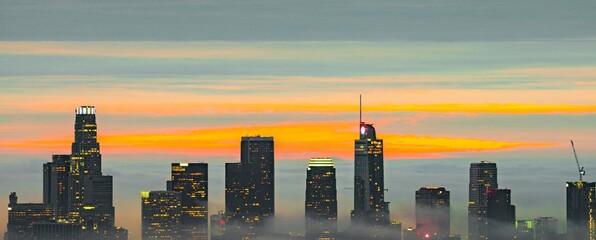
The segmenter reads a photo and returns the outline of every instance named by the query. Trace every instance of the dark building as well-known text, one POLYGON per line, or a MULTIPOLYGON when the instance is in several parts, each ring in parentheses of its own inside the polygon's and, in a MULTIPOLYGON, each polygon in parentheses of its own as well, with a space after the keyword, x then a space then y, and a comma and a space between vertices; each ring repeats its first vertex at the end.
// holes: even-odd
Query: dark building
POLYGON ((85 238, 90 238, 111 239, 115 229, 113 199, 113 180, 112 176, 94 175, 96 176, 84 176, 83 180, 84 186, 84 204, 83 208, 80 212, 82 221, 86 231, 83 232, 85 238))
POLYGON ((591 182, 579 181, 577 182, 567 182, 567 232, 569 239, 580 240, 594 240, 595 232, 594 211, 596 207, 596 182, 591 182))
POLYGON ((15 192, 12 192, 9 197, 7 231, 4 237, 5 240, 36 240, 33 229, 34 223, 51 221, 54 215, 53 210, 51 205, 38 203, 18 203, 18 198, 15 192))
POLYGON ((54 213, 56 219, 65 220, 68 216, 68 204, 69 182, 70 160, 70 155, 52 155, 52 162, 49 162, 43 165, 43 202, 52 206, 54 213))
POLYGON ((534 240, 534 224, 533 220, 516 220, 515 227, 515 239, 518 240, 534 240))
POLYGON ((440 239, 449 236, 450 230, 450 192, 443 187, 421 187, 416 193, 416 197, 415 201, 416 207, 416 229, 419 236, 429 236, 429 238, 440 239))
POLYGON ((226 163, 226 191, 225 195, 226 213, 228 220, 226 234, 230 239, 243 237, 258 236, 271 231, 271 227, 267 227, 274 215, 274 144, 273 137, 251 136, 253 137, 242 137, 241 146, 241 163, 226 163))
POLYGON ((471 163, 470 168, 469 196, 468 217, 468 240, 487 240, 487 216, 488 194, 489 191, 494 190, 498 188, 497 177, 497 168, 496 163, 482 161, 478 163, 471 163))
POLYGON ((35 234, 35 239, 40 240, 78 240, 83 239, 81 233, 81 226, 77 224, 72 224, 60 222, 37 222, 32 225, 33 231, 34 236, 35 234))
POLYGON ((406 240, 419 240, 420 238, 415 228, 409 227, 405 228, 402 233, 403 238, 401 239, 406 240))
POLYGON ((152 239, 169 240, 182 239, 181 236, 181 194, 177 192, 165 191, 153 191, 149 192, 141 192, 142 214, 142 239, 145 240, 152 239))
POLYGON ((207 163, 171 163, 171 181, 168 181, 170 191, 181 193, 181 235, 183 239, 204 240, 208 240, 208 167, 207 163))
POLYGON ((367 124, 360 119, 359 131, 359 139, 355 140, 354 197, 354 208, 351 212, 352 231, 359 234, 363 238, 383 238, 388 237, 387 228, 390 222, 389 203, 385 201, 384 194, 385 191, 384 178, 383 140, 377 138, 375 129, 372 124, 367 124))
POLYGON ((332 159, 328 158, 311 158, 307 171, 306 186, 305 215, 306 220, 305 229, 306 227, 305 235, 307 240, 316 239, 327 239, 329 240, 336 239, 337 229, 337 196, 335 170, 332 159))
POLYGON ((534 219, 534 224, 535 240, 555 240, 559 239, 559 235, 558 237, 557 232, 558 219, 557 219, 553 217, 540 217, 534 219))
POLYGON ((488 191, 487 216, 488 229, 487 234, 489 240, 510 240, 514 238, 515 222, 515 206, 511 204, 511 189, 496 189, 488 191))
POLYGON ((224 211, 220 211, 216 214, 214 214, 210 216, 210 239, 213 240, 223 240, 226 228, 226 218, 225 213, 224 211))

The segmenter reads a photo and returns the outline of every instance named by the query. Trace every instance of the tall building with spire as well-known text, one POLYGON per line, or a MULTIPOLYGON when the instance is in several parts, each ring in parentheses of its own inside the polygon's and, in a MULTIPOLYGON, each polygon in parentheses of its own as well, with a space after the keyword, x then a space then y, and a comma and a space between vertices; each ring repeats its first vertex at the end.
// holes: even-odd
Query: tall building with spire
POLYGON ((492 163, 487 161, 482 161, 478 163, 471 163, 470 168, 469 196, 468 217, 468 240, 484 240, 488 239, 487 232, 487 213, 489 192, 493 191, 498 188, 497 177, 497 168, 496 163, 492 163))
POLYGON ((372 233, 367 237, 383 237, 378 235, 379 229, 388 226, 390 222, 389 207, 389 202, 385 202, 384 191, 385 193, 384 179, 383 140, 377 138, 375 129, 372 124, 368 124, 362 121, 362 105, 360 100, 360 111, 359 138, 355 140, 355 156, 354 189, 354 208, 351 212, 351 221, 354 227, 353 229, 362 228, 362 232, 368 232, 372 233))
POLYGON ((337 229, 337 195, 335 170, 332 159, 328 158, 311 158, 307 171, 306 186, 305 209, 305 236, 307 240, 324 239, 332 240, 336 239, 337 229))

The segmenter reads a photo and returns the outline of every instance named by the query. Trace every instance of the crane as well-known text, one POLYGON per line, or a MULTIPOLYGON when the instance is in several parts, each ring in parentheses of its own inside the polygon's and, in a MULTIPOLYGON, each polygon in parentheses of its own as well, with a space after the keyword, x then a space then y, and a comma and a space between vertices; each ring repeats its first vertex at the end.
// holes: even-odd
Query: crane
POLYGON ((582 182, 582 176, 584 176, 586 172, 584 171, 584 167, 580 165, 578 157, 575 149, 573 140, 570 140, 572 147, 575 159, 578 167, 579 177, 579 181, 582 182))

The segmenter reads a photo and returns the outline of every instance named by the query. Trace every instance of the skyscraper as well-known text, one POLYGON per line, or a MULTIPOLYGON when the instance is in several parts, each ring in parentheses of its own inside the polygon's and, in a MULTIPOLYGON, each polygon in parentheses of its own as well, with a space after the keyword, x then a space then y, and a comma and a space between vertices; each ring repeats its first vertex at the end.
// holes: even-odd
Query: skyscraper
POLYGON ((3 240, 36 240, 33 229, 33 223, 39 222, 50 221, 53 217, 53 210, 51 205, 39 203, 18 203, 18 198, 15 192, 12 192, 9 197, 7 231, 3 240))
POLYGON ((306 222, 306 239, 326 239, 330 240, 336 238, 337 228, 337 196, 335 170, 332 159, 328 158, 311 158, 307 171, 306 186, 305 214, 306 222))
POLYGON ((204 240, 208 240, 208 167, 207 163, 171 163, 171 181, 168 182, 171 186, 171 191, 181 193, 181 234, 183 239, 204 240))
POLYGON ((511 189, 496 189, 488 191, 487 216, 487 235, 489 240, 510 240, 514 238, 515 222, 515 206, 511 204, 511 189))
POLYGON ((70 155, 52 155, 52 162, 49 162, 43 165, 43 195, 44 203, 52 206, 54 212, 54 216, 56 219, 63 220, 67 218, 68 212, 69 175, 70 165, 70 155))
POLYGON ((180 220, 181 214, 181 194, 177 192, 167 191, 153 191, 149 192, 141 192, 142 214, 142 239, 145 240, 151 239, 170 240, 182 239, 181 236, 181 224, 180 220))
POLYGON ((535 239, 536 240, 554 240, 559 239, 560 236, 558 236, 557 231, 558 219, 557 219, 553 217, 540 217, 534 219, 535 239))
POLYGON ((363 227, 358 232, 363 233, 372 229, 374 230, 372 235, 367 236, 377 238, 382 236, 376 234, 384 231, 377 230, 389 226, 389 202, 385 202, 384 193, 384 174, 383 143, 383 139, 377 139, 375 129, 372 124, 367 124, 361 120, 362 112, 360 112, 359 139, 355 139, 355 163, 354 186, 354 210, 351 211, 351 218, 354 231, 356 228, 363 227))
POLYGON ((594 182, 576 181, 578 182, 567 182, 567 234, 570 239, 579 240, 595 240, 595 224, 594 217, 596 206, 596 183, 594 182))
POLYGON ((226 234, 231 238, 259 235, 264 234, 272 229, 266 227, 274 215, 274 144, 273 137, 250 136, 248 137, 242 137, 241 146, 241 162, 237 163, 226 163, 226 190, 225 199, 227 220, 226 234), (229 234, 234 234, 233 237, 229 234))
POLYGON ((498 188, 497 177, 497 168, 495 163, 484 161, 477 163, 471 163, 470 168, 469 196, 468 219, 469 240, 483 240, 487 239, 487 218, 488 192, 498 188))
POLYGON ((416 193, 416 197, 415 201, 416 207, 416 230, 419 236, 428 236, 432 238, 440 238, 447 237, 450 232, 450 192, 443 187, 421 187, 416 193))

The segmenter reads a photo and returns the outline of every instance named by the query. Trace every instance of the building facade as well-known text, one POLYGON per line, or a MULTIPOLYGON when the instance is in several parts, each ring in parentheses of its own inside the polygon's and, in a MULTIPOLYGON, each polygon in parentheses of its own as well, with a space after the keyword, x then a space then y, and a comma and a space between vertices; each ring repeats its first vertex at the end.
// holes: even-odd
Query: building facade
POLYGON ((54 213, 56 219, 67 220, 68 215, 69 174, 70 166, 70 155, 52 155, 52 162, 49 162, 43 165, 43 202, 52 206, 54 213))
POLYGON ((497 167, 495 163, 484 161, 477 163, 471 163, 470 168, 469 196, 468 215, 468 240, 487 240, 487 216, 488 196, 488 192, 498 188, 497 177, 497 167))
POLYGON ((578 182, 567 182, 567 234, 569 239, 580 240, 595 240, 595 231, 594 212, 596 208, 596 183, 594 182, 576 181, 578 182))
POLYGON ((428 238, 439 239, 449 236, 450 230, 450 192, 443 187, 421 187, 416 193, 415 203, 416 207, 416 229, 419 236, 430 236, 428 238))
POLYGON ((181 232, 181 212, 182 208, 181 203, 181 194, 177 192, 167 191, 153 191, 149 192, 141 192, 142 216, 142 239, 145 240, 151 239, 170 240, 182 239, 181 232))
POLYGON ((535 240, 555 240, 559 238, 557 231, 558 219, 557 219, 553 217, 540 217, 534 219, 534 224, 535 240))
POLYGON ((309 164, 307 171, 306 186, 305 209, 305 216, 306 220, 305 227, 305 233, 306 239, 327 239, 329 240, 336 239, 337 231, 337 195, 335 170, 332 159, 328 158, 311 158, 309 164))
POLYGON ((487 235, 489 240, 509 240, 515 238, 515 206, 511 204, 511 189, 497 189, 488 191, 487 216, 487 235))
POLYGON ((171 163, 171 179, 168 184, 170 185, 170 191, 181 193, 181 233, 183 239, 202 240, 208 240, 208 167, 207 163, 171 163))

